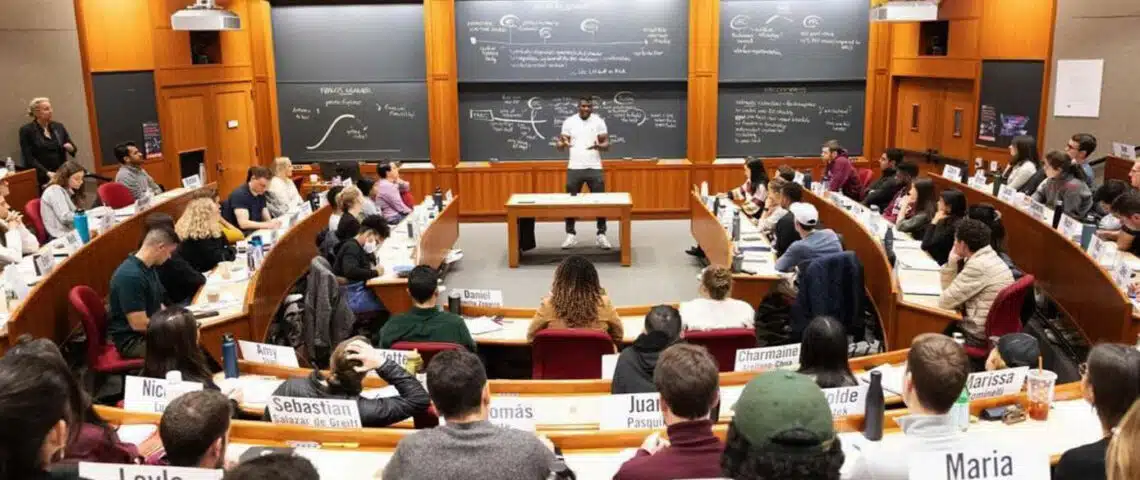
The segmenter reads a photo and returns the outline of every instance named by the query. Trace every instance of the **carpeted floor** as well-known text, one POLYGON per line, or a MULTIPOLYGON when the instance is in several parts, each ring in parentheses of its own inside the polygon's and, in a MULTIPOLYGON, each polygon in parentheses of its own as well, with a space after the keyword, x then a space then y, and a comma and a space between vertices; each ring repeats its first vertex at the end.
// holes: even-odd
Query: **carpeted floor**
POLYGON ((461 223, 458 245, 465 257, 453 267, 446 280, 447 288, 473 288, 502 290, 505 305, 515 307, 537 307, 543 295, 549 292, 554 272, 561 259, 570 254, 581 254, 592 260, 598 269, 602 284, 616 305, 639 305, 680 302, 695 297, 700 266, 696 259, 685 254, 684 250, 694 244, 687 219, 666 221, 634 221, 632 227, 632 267, 621 267, 618 249, 620 235, 618 222, 609 222, 607 235, 615 250, 605 251, 595 247, 595 227, 593 221, 580 221, 577 226, 579 245, 571 250, 563 250, 559 247, 565 236, 562 222, 538 223, 536 227, 537 248, 522 255, 519 269, 509 269, 506 242, 506 225, 502 223, 461 223))

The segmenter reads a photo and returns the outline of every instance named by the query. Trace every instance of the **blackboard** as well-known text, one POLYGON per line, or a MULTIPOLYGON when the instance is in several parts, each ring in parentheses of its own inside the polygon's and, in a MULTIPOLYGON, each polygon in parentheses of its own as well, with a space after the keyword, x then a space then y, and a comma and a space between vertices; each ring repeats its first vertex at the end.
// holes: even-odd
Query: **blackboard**
POLYGON ((158 123, 158 117, 154 85, 153 71, 141 71, 139 72, 101 73, 92 73, 92 84, 102 165, 113 165, 119 163, 113 153, 114 146, 121 142, 134 141, 140 149, 144 148, 143 124, 149 122, 158 123))
POLYGON ((1008 147, 1014 137, 1021 135, 1031 135, 1039 138, 1039 121, 1044 74, 1044 61, 995 61, 987 60, 982 62, 981 92, 977 115, 978 121, 978 133, 975 144, 994 147, 1008 147))
POLYGON ((865 88, 862 83, 844 84, 763 86, 722 86, 718 95, 718 156, 818 156, 823 142, 836 139, 853 155, 862 154, 864 129, 865 88))
POLYGON ((863 0, 725 0, 721 2, 720 23, 720 82, 801 81, 837 81, 862 80, 866 78, 870 2, 863 0))
POLYGON ((426 79, 424 18, 422 4, 390 4, 386 5, 343 5, 321 6, 314 5, 277 7, 271 8, 277 81, 284 83, 308 82, 313 83, 348 83, 421 81, 426 79))
POLYGON ((405 160, 426 160, 429 156, 427 116, 428 109, 426 85, 422 83, 357 83, 353 84, 278 84, 278 101, 281 138, 283 154, 290 157, 294 162, 308 162, 324 160, 374 160, 387 158, 405 160))
POLYGON ((569 153, 558 151, 554 146, 564 120, 577 113, 579 99, 583 96, 594 96, 595 111, 606 123, 612 147, 602 158, 684 158, 686 154, 686 92, 682 84, 655 85, 624 84, 620 85, 588 85, 575 89, 544 90, 537 87, 498 85, 463 86, 459 94, 461 149, 461 160, 477 161, 496 159, 507 160, 567 160, 569 153))
POLYGON ((688 0, 621 1, 617 0, 457 0, 455 4, 458 77, 461 82, 578 81, 630 80, 635 81, 681 81, 687 79, 688 43, 688 0))

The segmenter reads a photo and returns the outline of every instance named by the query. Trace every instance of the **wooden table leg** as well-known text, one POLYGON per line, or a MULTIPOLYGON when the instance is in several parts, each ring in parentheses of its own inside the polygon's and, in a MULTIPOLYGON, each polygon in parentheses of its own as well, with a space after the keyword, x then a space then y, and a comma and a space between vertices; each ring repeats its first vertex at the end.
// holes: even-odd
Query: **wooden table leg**
POLYGON ((621 264, 627 267, 631 266, 632 261, 631 236, 632 238, 631 221, 631 208, 627 207, 622 210, 620 230, 621 238, 620 242, 621 256, 621 264))
POLYGON ((509 268, 518 268, 520 259, 519 244, 518 220, 517 213, 513 211, 508 206, 507 213, 508 241, 507 249, 508 247, 509 268))

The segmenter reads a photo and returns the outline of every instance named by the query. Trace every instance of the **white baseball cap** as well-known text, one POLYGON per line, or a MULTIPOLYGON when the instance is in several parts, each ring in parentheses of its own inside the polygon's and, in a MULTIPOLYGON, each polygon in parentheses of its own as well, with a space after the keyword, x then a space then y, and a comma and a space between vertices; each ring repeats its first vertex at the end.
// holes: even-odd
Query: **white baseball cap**
POLYGON ((812 204, 803 202, 798 202, 790 205, 789 209, 797 223, 806 226, 816 226, 818 223, 818 211, 812 204))

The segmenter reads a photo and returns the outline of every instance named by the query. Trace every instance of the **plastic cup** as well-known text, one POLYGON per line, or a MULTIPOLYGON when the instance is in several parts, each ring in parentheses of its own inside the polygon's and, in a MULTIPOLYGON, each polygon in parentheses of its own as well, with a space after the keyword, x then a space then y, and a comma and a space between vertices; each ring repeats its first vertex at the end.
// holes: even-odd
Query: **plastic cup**
POLYGON ((1027 383, 1027 413, 1032 420, 1043 421, 1047 420, 1054 397, 1057 376, 1055 372, 1033 369, 1028 372, 1026 381, 1027 383))

